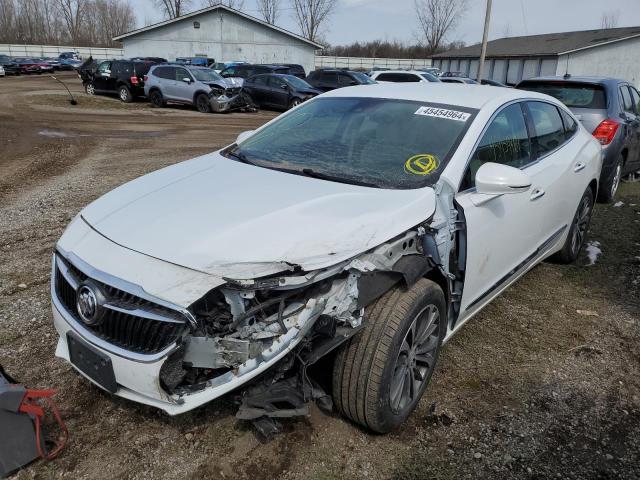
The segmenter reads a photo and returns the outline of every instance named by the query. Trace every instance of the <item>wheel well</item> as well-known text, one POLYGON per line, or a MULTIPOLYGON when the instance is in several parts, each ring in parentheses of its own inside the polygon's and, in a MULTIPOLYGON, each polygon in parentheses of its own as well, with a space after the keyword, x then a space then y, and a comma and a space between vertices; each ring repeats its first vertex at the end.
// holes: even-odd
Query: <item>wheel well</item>
POLYGON ((151 94, 152 92, 156 92, 156 91, 162 94, 162 93, 159 87, 152 87, 151 89, 150 87, 149 93, 151 94))
POLYGON ((208 94, 204 91, 200 90, 200 91, 195 92, 193 98, 193 102, 195 105, 197 97, 201 94, 207 95, 208 94))
POLYGON ((425 274, 423 277, 434 282, 441 288, 445 296, 447 304, 449 304, 450 300, 450 294, 449 281, 442 273, 438 268, 434 268, 425 274))
POLYGON ((594 198, 598 197, 597 196, 598 187, 598 183, 596 179, 594 179, 590 182, 589 187, 591 188, 594 198))
POLYGON ((621 154, 623 158, 623 166, 625 165, 627 160, 628 154, 628 150, 629 149, 625 148, 621 151, 621 154))

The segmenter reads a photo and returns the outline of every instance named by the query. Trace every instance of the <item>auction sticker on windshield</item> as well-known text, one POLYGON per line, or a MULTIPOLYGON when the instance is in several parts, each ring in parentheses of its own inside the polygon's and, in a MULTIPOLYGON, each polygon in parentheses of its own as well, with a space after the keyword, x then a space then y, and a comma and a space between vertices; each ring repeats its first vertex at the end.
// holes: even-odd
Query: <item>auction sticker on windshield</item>
POLYGON ((444 118, 459 121, 466 122, 471 115, 472 114, 459 111, 439 108, 422 106, 415 113, 416 115, 420 115, 440 118, 444 118))

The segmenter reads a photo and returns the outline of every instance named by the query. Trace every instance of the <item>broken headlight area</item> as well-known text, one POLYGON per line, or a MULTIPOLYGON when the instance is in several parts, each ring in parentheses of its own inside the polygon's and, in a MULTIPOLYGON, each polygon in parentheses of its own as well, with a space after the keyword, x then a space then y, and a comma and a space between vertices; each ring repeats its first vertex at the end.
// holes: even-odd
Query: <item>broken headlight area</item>
POLYGON ((211 91, 209 94, 209 102, 213 111, 217 113, 224 113, 232 111, 251 112, 257 111, 256 106, 251 102, 249 97, 243 93, 240 87, 224 89, 219 87, 212 87, 211 91))
POLYGON ((235 283, 213 290, 192 305, 190 309, 196 321, 196 327, 183 338, 179 349, 171 355, 163 365, 160 375, 161 385, 170 394, 183 395, 207 388, 217 378, 229 373, 240 376, 246 372, 250 364, 254 367, 272 359, 303 340, 320 317, 329 314, 339 322, 351 328, 360 324, 362 311, 357 302, 357 273, 343 272, 335 277, 325 280, 319 272, 308 277, 262 279, 258 281, 242 281, 238 284, 259 286, 263 288, 240 288, 235 283), (280 288, 264 288, 268 284, 280 288))

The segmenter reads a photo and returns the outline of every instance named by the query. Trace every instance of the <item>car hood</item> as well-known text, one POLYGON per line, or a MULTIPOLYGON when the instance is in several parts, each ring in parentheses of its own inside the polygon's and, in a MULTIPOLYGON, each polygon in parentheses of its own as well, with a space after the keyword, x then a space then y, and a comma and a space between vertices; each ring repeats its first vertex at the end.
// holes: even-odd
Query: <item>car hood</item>
POLYGON ((380 189, 344 184, 276 171, 238 162, 213 153, 151 173, 117 188, 92 203, 82 211, 82 217, 94 230, 123 247, 178 265, 217 276, 243 279, 273 274, 298 266, 308 271, 333 265, 376 246, 419 224, 434 214, 436 201, 433 189, 398 190, 380 189))

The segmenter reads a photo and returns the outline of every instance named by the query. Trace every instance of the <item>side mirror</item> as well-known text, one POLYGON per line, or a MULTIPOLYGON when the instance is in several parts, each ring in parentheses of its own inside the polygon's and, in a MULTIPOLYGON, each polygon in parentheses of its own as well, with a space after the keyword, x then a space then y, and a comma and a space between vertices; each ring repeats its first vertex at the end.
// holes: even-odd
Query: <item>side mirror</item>
POLYGON ((288 85, 284 84, 282 84, 281 86, 281 90, 282 89, 286 91, 289 89, 288 85))
POLYGON ((191 83, 191 79, 187 77, 185 77, 181 80, 186 83, 189 84, 191 83))
POLYGON ((521 170, 507 165, 489 162, 482 165, 478 170, 475 176, 476 189, 478 193, 488 195, 494 195, 511 194, 525 192, 531 187, 531 180, 529 176, 521 170))
POLYGON ((235 143, 238 144, 239 144, 249 137, 253 134, 254 130, 249 130, 241 132, 239 135, 238 135, 235 143))

